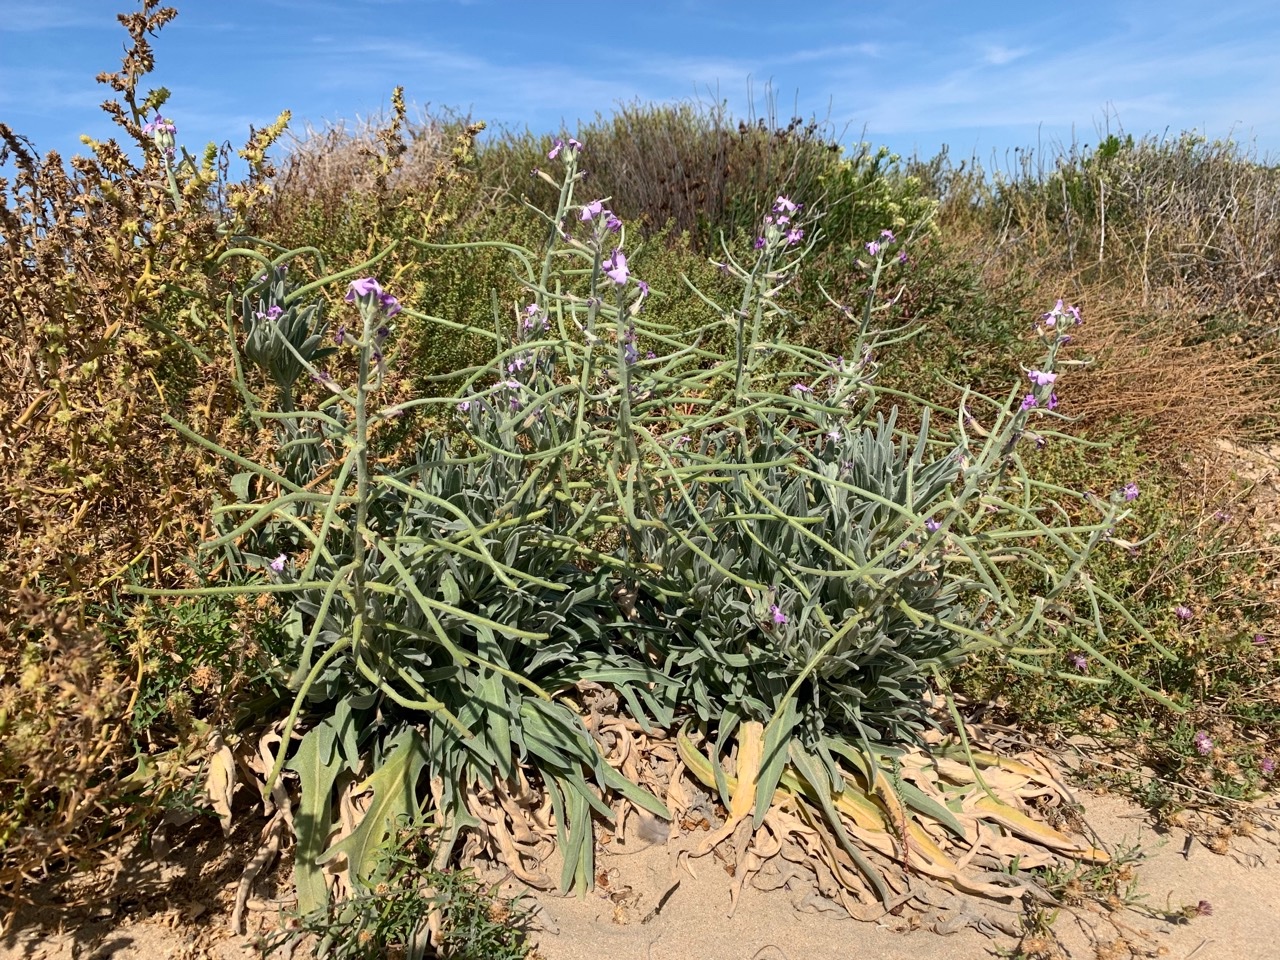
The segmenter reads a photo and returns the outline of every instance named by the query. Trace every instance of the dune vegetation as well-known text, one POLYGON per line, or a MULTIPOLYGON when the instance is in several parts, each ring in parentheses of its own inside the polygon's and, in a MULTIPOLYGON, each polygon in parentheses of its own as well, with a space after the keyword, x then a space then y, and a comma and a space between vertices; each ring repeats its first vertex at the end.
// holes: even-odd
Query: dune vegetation
POLYGON ((719 811, 707 847, 756 834, 812 847, 852 916, 883 914, 915 871, 976 896, 1021 896, 959 865, 981 830, 1000 832, 1005 866, 1108 858, 1017 799, 1029 762, 970 739, 980 720, 1052 749, 1086 735, 1105 745, 1080 772, 1225 845, 1252 800, 1272 789, 1280 732, 1280 511, 1277 506, 1280 169, 1238 143, 1112 135, 1095 146, 1017 153, 1004 167, 897 156, 810 121, 733 118, 714 106, 632 104, 575 131, 493 131, 467 117, 410 117, 399 89, 385 119, 291 135, 288 114, 247 140, 236 180, 216 147, 188 152, 178 104, 143 86, 154 60, 149 40, 174 14, 150 0, 123 21, 132 47, 109 85, 118 136, 63 159, 0 123, 0 472, 0 883, 17 904, 34 880, 81 870, 164 819, 198 825, 260 817, 265 847, 291 859, 297 921, 334 955, 361 957, 426 934, 445 956, 523 957, 518 904, 497 905, 462 866, 496 863, 534 886, 589 889, 597 845, 638 818, 680 823, 702 791, 719 811))

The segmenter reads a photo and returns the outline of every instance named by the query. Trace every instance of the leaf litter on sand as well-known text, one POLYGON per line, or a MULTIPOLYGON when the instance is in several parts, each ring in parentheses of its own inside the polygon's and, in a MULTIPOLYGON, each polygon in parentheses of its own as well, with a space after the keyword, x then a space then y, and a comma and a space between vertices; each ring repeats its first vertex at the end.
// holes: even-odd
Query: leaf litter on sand
MULTIPOLYGON (((705 745, 686 732, 644 726, 620 713, 617 694, 585 682, 577 687, 583 720, 610 767, 664 800, 673 817, 666 823, 620 795, 611 799, 612 822, 597 820, 593 837, 607 859, 663 847, 677 868, 664 886, 664 899, 676 892, 679 876, 707 857, 732 876, 730 895, 734 909, 746 884, 763 891, 785 888, 799 910, 828 912, 872 922, 888 915, 947 934, 969 925, 989 935, 1015 934, 1026 902, 1053 908, 1063 905, 1025 871, 1079 862, 1107 864, 1108 852, 1045 822, 1047 816, 1059 825, 1073 821, 1071 796, 1050 762, 1030 752, 1000 758, 971 745, 972 765, 955 739, 938 732, 875 772, 875 784, 868 784, 865 767, 847 758, 840 792, 813 786, 819 772, 794 752, 782 770, 777 791, 757 827, 751 814, 764 756, 762 724, 744 723, 721 773, 729 798, 725 804, 705 745)), ((557 839, 554 807, 542 786, 518 769, 514 779, 471 788, 467 808, 477 822, 468 828, 460 860, 490 882, 514 879, 536 891, 553 893, 557 839)), ((631 903, 624 888, 603 865, 594 877, 599 892, 615 901, 615 921, 651 920, 659 906, 631 903)))
MULTIPOLYGON (((584 681, 575 690, 581 716, 607 764, 622 777, 663 799, 672 819, 666 822, 619 792, 606 798, 613 821, 597 818, 591 838, 608 855, 619 856, 663 846, 677 866, 662 900, 676 892, 681 871, 693 875, 695 863, 710 856, 731 876, 731 914, 747 884, 760 891, 785 889, 798 909, 874 921, 888 916, 946 934, 970 926, 988 935, 1015 934, 1026 903, 1054 908, 1063 904, 1024 871, 1079 862, 1106 864, 1107 852, 1058 828, 1074 821, 1071 796, 1052 763, 1030 751, 1002 757, 978 748, 979 729, 968 730, 968 751, 954 735, 930 731, 923 744, 870 764, 859 752, 829 741, 842 782, 836 790, 821 763, 795 745, 777 777, 778 787, 758 824, 755 816, 757 788, 768 760, 763 724, 743 722, 717 776, 705 742, 685 729, 648 728, 622 713, 616 691, 584 681)), ((551 892, 558 886, 548 863, 563 853, 551 792, 517 765, 510 778, 469 784, 459 861, 487 882, 516 881, 536 891, 551 892)), ((347 853, 370 828, 365 819, 396 789, 354 779, 340 795, 339 811, 326 839, 347 853)), ((263 859, 275 857, 288 819, 297 822, 279 779, 262 798, 269 820, 263 836, 263 859)), ((636 904, 603 867, 593 879, 615 903, 615 920, 628 923, 646 909, 651 920, 660 906, 636 904)), ((269 730, 253 755, 240 760, 264 784, 280 745, 278 732, 269 730)), ((350 887, 349 863, 329 862, 322 871, 338 898, 350 887)), ((241 882, 241 903, 264 864, 254 858, 241 882)))

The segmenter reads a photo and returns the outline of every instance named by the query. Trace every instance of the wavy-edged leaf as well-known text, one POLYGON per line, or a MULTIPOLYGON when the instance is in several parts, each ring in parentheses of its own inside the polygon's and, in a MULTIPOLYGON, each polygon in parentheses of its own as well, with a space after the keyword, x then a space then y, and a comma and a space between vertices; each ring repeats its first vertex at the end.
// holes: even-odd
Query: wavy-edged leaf
POLYGON ((416 784, 426 762, 425 745, 415 729, 406 729, 399 734, 387 748, 380 767, 356 788, 357 793, 372 791, 372 801, 360 823, 352 833, 328 849, 315 861, 323 865, 341 854, 347 858, 353 883, 361 883, 370 876, 387 842, 404 823, 416 820, 419 811, 416 784))

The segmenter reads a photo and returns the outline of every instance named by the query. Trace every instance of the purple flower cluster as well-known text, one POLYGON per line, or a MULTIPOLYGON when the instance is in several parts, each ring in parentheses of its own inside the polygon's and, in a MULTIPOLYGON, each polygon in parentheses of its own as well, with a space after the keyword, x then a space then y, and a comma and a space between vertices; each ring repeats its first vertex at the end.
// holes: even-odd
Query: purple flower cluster
POLYGON ((1194 747, 1201 756, 1206 756, 1210 754, 1214 747, 1213 741, 1205 731, 1199 730, 1193 737, 1192 742, 1194 747))
POLYGON ((171 157, 175 154, 176 142, 176 125, 170 120, 157 113, 156 118, 143 126, 143 133, 147 136, 151 137, 159 149, 167 156, 171 157))
POLYGON ((622 221, 612 210, 603 207, 603 200, 598 199, 590 202, 582 207, 579 213, 579 219, 583 222, 590 222, 600 217, 607 231, 615 233, 619 232, 622 226, 622 221))
POLYGON ((784 195, 777 195, 770 214, 764 216, 762 233, 754 241, 753 248, 759 250, 779 241, 785 246, 792 246, 801 242, 804 237, 804 230, 794 224, 793 220, 803 207, 784 195))
POLYGON ((525 333, 546 332, 550 326, 549 319, 545 312, 534 302, 525 307, 524 316, 521 321, 521 327, 525 333))
POLYGON ((582 151, 583 147, 582 143, 571 137, 566 141, 559 138, 555 138, 553 147, 547 154, 548 159, 555 160, 567 147, 567 156, 571 158, 575 156, 582 151))
POLYGON ((354 303, 359 299, 362 303, 375 302, 379 305, 388 318, 396 316, 402 309, 398 300, 393 296, 384 292, 377 280, 371 277, 365 277, 352 281, 344 298, 346 303, 354 303))

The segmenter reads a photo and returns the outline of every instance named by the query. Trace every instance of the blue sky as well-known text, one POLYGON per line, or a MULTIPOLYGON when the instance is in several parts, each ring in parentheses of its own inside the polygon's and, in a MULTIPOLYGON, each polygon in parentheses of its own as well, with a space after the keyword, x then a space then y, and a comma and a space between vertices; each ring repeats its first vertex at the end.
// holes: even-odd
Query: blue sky
MULTIPOLYGON (((208 140, 242 143, 249 124, 265 125, 286 107, 294 111, 294 128, 368 116, 386 106, 392 86, 403 84, 412 105, 455 108, 495 125, 574 133, 578 123, 629 101, 724 100, 739 117, 770 88, 778 95, 778 114, 829 117, 837 130, 901 152, 931 155, 946 142, 955 158, 1001 156, 1014 147, 1063 142, 1097 143, 1100 127, 1157 135, 1188 129, 1255 142, 1261 153, 1280 156, 1280 2, 1255 2, 905 2, 633 0, 629 3, 490 0, 187 0, 156 42, 158 67, 149 85, 166 85, 174 94, 165 112, 179 124, 179 139, 194 152, 208 140)), ((125 35, 112 16, 126 0, 0 0, 0 118, 44 150, 80 151, 79 135, 109 136, 113 128, 96 106, 110 91, 92 80, 96 72, 117 68, 125 35)))

